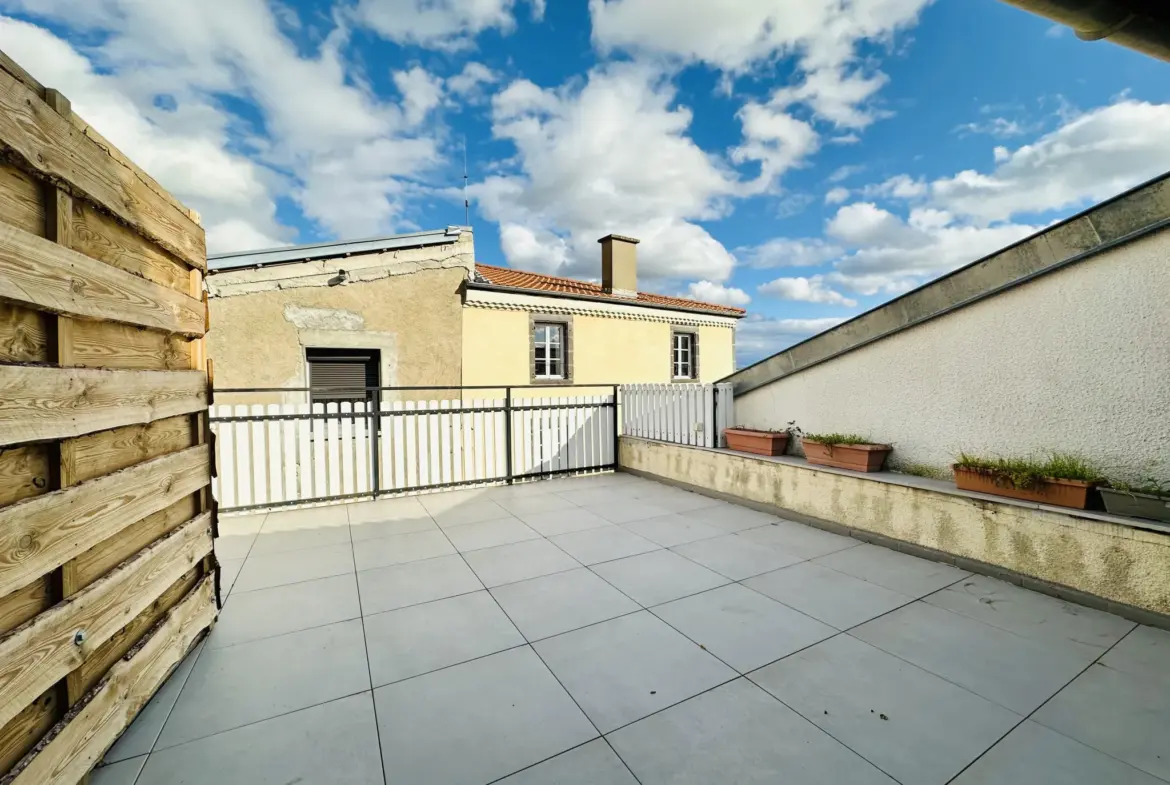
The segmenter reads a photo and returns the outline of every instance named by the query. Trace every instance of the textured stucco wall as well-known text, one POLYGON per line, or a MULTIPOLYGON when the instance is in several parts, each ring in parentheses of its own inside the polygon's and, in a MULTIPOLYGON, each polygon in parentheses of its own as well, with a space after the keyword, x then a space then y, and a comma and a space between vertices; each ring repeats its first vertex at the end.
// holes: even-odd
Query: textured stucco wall
POLYGON ((925 464, 944 471, 959 451, 980 454, 1018 455, 1055 449, 1080 453, 1114 477, 1133 478, 1159 459, 1161 477, 1170 477, 1170 232, 1165 229, 948 314, 736 397, 737 420, 752 427, 780 428, 793 419, 806 431, 856 432, 894 446, 893 465, 925 464))
MULTIPOLYGON (((657 383, 670 381, 671 324, 575 314, 572 318, 574 384, 657 383)), ((528 312, 469 307, 463 311, 463 378, 466 385, 497 384, 529 384, 529 321, 528 312)), ((728 374, 733 368, 733 329, 729 327, 679 326, 699 334, 701 382, 710 382, 728 374)))
POLYGON ((914 487, 736 454, 622 437, 619 448, 619 466, 756 502, 772 505, 803 515, 993 565, 1121 603, 1165 614, 1170 612, 1170 535, 1019 505, 1004 504, 914 487))

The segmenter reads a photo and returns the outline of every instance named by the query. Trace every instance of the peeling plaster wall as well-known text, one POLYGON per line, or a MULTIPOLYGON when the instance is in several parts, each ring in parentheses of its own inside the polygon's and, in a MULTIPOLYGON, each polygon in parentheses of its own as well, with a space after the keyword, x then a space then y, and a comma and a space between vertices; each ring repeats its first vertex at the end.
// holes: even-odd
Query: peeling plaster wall
POLYGON ((619 466, 761 504, 771 505, 809 517, 996 566, 1113 601, 1164 614, 1170 613, 1170 535, 1029 506, 997 502, 860 476, 738 454, 622 437, 619 446, 619 466))
MULTIPOLYGON (((380 350, 382 386, 460 385, 462 376, 460 288, 473 268, 474 252, 468 239, 437 247, 220 273, 209 277, 211 329, 208 335, 209 355, 214 361, 216 387, 306 387, 305 347, 373 349, 380 350), (327 285, 344 269, 348 280, 344 285, 327 285)), ((280 395, 242 394, 225 396, 216 403, 305 402, 304 392, 280 395)))

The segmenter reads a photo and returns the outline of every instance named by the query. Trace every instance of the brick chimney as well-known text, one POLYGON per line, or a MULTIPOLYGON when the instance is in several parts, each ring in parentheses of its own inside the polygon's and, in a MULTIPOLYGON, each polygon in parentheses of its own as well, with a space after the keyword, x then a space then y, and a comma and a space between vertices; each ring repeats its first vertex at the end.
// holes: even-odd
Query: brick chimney
POLYGON ((620 297, 637 298, 636 249, 639 240, 621 235, 609 234, 598 241, 602 247, 602 287, 604 292, 620 297))

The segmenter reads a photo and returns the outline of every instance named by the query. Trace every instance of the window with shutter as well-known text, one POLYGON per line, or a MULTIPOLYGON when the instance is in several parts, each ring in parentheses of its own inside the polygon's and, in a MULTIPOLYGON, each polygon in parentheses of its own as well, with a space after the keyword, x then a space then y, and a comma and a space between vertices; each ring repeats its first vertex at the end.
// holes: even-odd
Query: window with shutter
POLYGON ((378 376, 379 352, 375 350, 355 350, 313 349, 305 350, 309 373, 310 398, 312 402, 351 401, 363 401, 367 399, 367 388, 379 386, 378 376))

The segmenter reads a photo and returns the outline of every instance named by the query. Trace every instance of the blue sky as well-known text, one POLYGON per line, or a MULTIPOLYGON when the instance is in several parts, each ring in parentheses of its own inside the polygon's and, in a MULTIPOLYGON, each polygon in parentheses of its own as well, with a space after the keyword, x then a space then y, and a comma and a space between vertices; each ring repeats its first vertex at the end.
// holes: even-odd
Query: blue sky
POLYGON ((439 227, 464 221, 461 187, 465 144, 478 260, 587 279, 599 273, 598 237, 611 231, 638 237, 641 288, 745 306, 750 310, 737 338, 741 364, 754 361, 1170 168, 1170 82, 1166 64, 1107 43, 1081 43, 1070 32, 995 0, 734 0, 685 6, 671 0, 367 0, 279 2, 260 0, 0 0, 0 46, 45 83, 63 90, 77 111, 203 216, 212 252, 439 227))

